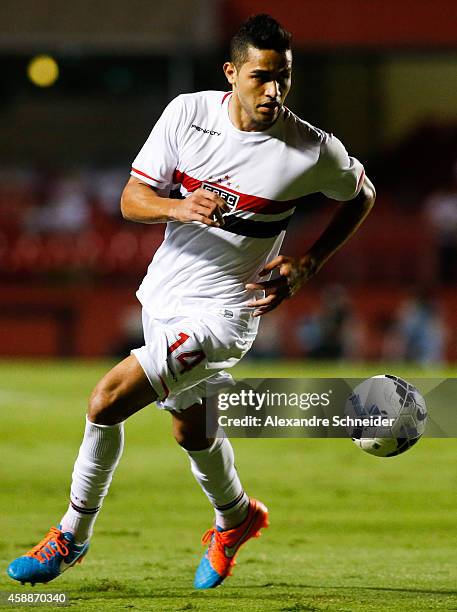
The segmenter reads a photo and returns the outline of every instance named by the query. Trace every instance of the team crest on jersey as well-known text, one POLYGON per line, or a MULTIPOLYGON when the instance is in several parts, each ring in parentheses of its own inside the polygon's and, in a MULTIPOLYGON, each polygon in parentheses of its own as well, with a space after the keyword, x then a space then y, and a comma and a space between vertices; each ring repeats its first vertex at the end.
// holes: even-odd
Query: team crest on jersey
POLYGON ((214 193, 215 193, 225 201, 229 206, 231 211, 235 209, 239 201, 240 196, 230 192, 218 186, 204 182, 201 186, 202 188, 214 193))

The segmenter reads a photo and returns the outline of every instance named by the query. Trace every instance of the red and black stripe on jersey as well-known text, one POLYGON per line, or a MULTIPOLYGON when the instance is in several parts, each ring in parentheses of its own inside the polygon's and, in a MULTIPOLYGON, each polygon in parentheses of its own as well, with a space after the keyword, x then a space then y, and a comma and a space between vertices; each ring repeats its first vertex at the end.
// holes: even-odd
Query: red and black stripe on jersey
POLYGON ((193 192, 204 184, 212 185, 232 194, 239 198, 235 209, 224 214, 224 226, 219 229, 248 237, 271 238, 276 236, 286 229, 295 207, 292 200, 278 201, 241 193, 218 183, 196 179, 176 169, 173 176, 173 183, 182 185, 188 192, 193 192), (252 217, 246 218, 239 214, 245 212, 252 213, 252 217), (265 220, 264 216, 269 216, 269 220, 265 220), (285 217, 284 213, 291 213, 285 217), (275 219, 276 215, 281 218, 275 219), (256 218, 257 214, 261 218, 256 218))

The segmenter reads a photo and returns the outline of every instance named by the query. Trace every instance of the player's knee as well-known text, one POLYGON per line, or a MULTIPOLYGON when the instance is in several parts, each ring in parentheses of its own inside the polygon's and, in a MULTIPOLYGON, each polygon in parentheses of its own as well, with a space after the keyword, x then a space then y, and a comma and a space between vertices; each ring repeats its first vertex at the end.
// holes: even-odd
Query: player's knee
POLYGON ((95 388, 90 396, 87 414, 90 421, 96 424, 105 425, 113 425, 123 420, 120 416, 121 412, 119 409, 119 405, 120 401, 119 394, 116 389, 100 383, 95 388))
POLYGON ((213 440, 207 437, 206 431, 197 430, 186 423, 175 423, 173 429, 173 434, 177 443, 186 450, 194 451, 202 450, 211 446, 213 440))

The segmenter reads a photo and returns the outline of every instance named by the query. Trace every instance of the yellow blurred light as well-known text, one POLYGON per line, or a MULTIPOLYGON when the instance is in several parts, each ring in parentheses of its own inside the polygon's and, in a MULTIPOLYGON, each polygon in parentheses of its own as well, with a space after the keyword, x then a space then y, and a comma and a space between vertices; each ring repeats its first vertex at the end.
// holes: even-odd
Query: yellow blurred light
POLYGON ((51 56, 45 55, 37 55, 29 63, 27 69, 27 74, 30 81, 39 87, 48 87, 53 85, 59 77, 59 68, 57 62, 51 56))

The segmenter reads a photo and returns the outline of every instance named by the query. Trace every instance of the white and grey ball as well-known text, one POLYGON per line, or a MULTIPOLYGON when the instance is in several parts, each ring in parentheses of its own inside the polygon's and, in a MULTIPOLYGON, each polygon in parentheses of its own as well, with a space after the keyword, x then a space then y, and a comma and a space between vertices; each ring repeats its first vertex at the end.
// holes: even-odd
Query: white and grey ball
POLYGON ((379 375, 368 379, 359 384, 348 398, 345 408, 345 414, 353 418, 363 418, 373 416, 381 416, 393 420, 392 425, 387 427, 348 427, 348 432, 354 443, 367 453, 381 457, 390 457, 403 453, 417 443, 425 430, 427 415, 425 400, 416 388, 405 380, 393 375, 379 375))

